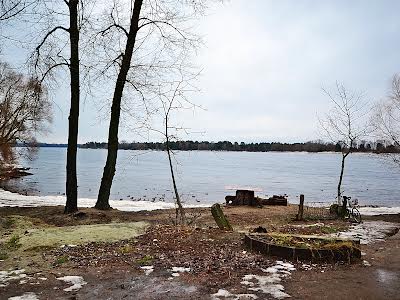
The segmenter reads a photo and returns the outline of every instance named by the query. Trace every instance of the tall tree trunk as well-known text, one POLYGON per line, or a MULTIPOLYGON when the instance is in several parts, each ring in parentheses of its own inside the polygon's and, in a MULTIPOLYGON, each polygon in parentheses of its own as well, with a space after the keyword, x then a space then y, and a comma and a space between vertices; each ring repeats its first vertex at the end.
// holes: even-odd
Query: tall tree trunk
POLYGON ((114 175, 115 173, 118 149, 118 136, 120 117, 121 101, 127 76, 130 66, 137 33, 140 13, 143 0, 135 0, 134 6, 131 18, 130 27, 125 49, 114 92, 111 110, 111 117, 109 126, 108 145, 107 160, 103 172, 101 183, 95 208, 102 210, 110 209, 109 200, 110 192, 114 175))
POLYGON ((71 57, 70 58, 70 79, 71 103, 69 119, 68 146, 67 150, 66 179, 66 195, 67 199, 64 213, 70 213, 78 211, 77 202, 77 180, 76 163, 77 151, 78 129, 80 94, 80 84, 79 61, 79 40, 78 17, 78 6, 79 0, 71 0, 68 2, 70 18, 70 29, 69 27, 71 57))

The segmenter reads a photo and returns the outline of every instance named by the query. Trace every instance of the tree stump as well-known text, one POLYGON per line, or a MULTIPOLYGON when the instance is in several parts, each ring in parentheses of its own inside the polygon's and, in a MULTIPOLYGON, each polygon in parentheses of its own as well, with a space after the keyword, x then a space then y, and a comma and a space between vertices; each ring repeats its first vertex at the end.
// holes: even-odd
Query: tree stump
POLYGON ((236 201, 238 205, 248 205, 252 206, 255 205, 254 195, 254 191, 248 190, 237 190, 236 193, 236 201))
POLYGON ((233 229, 228 220, 224 214, 219 204, 218 203, 212 205, 211 210, 212 215, 219 228, 223 230, 233 231, 233 229))

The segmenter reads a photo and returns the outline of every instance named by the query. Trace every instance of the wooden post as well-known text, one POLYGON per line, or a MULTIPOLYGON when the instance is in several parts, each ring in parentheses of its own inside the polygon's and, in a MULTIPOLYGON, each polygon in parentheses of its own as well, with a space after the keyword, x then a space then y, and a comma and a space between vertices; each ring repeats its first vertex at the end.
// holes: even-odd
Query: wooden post
POLYGON ((228 220, 223 213, 223 212, 219 204, 217 203, 215 204, 213 204, 211 208, 212 215, 217 224, 220 229, 224 230, 233 231, 233 229, 228 220))
POLYGON ((304 203, 304 195, 302 194, 301 193, 300 197, 299 212, 298 210, 297 220, 303 220, 304 203))

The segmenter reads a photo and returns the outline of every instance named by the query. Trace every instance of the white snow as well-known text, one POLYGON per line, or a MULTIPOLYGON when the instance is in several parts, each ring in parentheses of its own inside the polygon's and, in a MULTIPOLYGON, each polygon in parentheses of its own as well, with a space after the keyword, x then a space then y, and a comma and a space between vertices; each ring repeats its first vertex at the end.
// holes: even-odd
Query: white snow
POLYGON ((25 269, 18 269, 20 270, 1 271, 0 272, 0 287, 6 287, 9 283, 9 281, 16 280, 20 280, 28 276, 24 273, 25 271, 25 269))
POLYGON ((59 280, 72 284, 70 287, 64 289, 64 291, 70 292, 68 291, 74 291, 78 290, 82 288, 82 286, 87 284, 88 283, 84 281, 83 277, 79 276, 63 276, 65 277, 60 277, 56 279, 59 280))
MULTIPOLYGON (((257 275, 251 274, 245 275, 242 279, 241 284, 245 285, 249 291, 257 292, 269 295, 276 299, 282 299, 287 298, 292 296, 284 292, 284 287, 281 283, 282 279, 290 276, 291 272, 295 270, 295 266, 290 263, 286 263, 282 261, 276 261, 276 264, 266 269, 261 269, 262 272, 267 273, 267 275, 257 275)), ((257 299, 258 297, 254 294, 233 294, 226 290, 220 289, 216 294, 212 294, 211 297, 214 300, 221 299, 222 297, 232 299, 257 299)))
POLYGON ((273 298, 280 299, 287 298, 291 296, 284 292, 284 286, 281 284, 282 278, 288 277, 291 273, 290 271, 294 271, 295 267, 290 263, 286 263, 282 261, 276 261, 276 265, 266 268, 268 269, 260 269, 265 273, 270 274, 265 276, 253 275, 245 275, 243 278, 242 284, 249 286, 248 290, 256 291, 271 295, 273 298))
POLYGON ((181 273, 186 272, 190 272, 191 270, 190 268, 180 267, 172 267, 172 272, 179 272, 181 273))
MULTIPOLYGON (((14 193, 0 189, 0 207, 8 206, 13 207, 26 207, 49 206, 64 206, 66 201, 66 196, 27 196, 14 193)), ((175 208, 175 203, 161 202, 140 201, 120 200, 110 200, 111 207, 123 211, 148 211, 160 209, 166 209, 175 208)), ((78 207, 92 207, 95 205, 96 199, 84 198, 78 198, 78 207)), ((195 205, 188 205, 185 207, 209 207, 209 204, 197 204, 195 205)))
POLYGON ((400 214, 400 207, 361 207, 357 209, 360 211, 361 215, 367 215, 365 216, 372 215, 393 214, 400 214))
POLYGON ((143 270, 144 270, 146 276, 147 276, 153 272, 154 270, 154 266, 143 266, 139 267, 143 270))
POLYGON ((36 295, 35 293, 31 292, 27 292, 25 293, 20 296, 16 296, 8 298, 8 300, 39 300, 39 299, 36 295))
POLYGON ((178 273, 190 272, 191 270, 190 268, 180 267, 172 267, 171 272, 172 272, 171 276, 175 277, 179 277, 181 275, 178 273))
POLYGON ((360 239, 360 244, 367 244, 376 242, 384 240, 393 230, 400 227, 399 224, 381 221, 365 221, 363 223, 351 226, 348 231, 336 233, 331 235, 332 236, 342 238, 353 238, 360 239))
POLYGON ((305 271, 312 270, 313 269, 311 265, 305 264, 303 263, 301 267, 302 269, 307 270, 305 271))
POLYGON ((228 298, 233 300, 252 299, 258 299, 258 297, 254 294, 233 294, 228 291, 223 289, 219 289, 217 293, 211 295, 211 299, 214 300, 218 300, 222 298, 220 297, 228 298))
POLYGON ((363 265, 368 267, 372 265, 368 262, 369 261, 364 260, 363 261, 363 265))

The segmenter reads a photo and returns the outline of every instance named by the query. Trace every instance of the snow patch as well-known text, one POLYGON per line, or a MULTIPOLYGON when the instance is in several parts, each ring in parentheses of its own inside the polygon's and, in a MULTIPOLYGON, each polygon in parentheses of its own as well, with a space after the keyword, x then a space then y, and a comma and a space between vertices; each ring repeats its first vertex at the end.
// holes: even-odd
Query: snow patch
POLYGON ((311 265, 305 264, 303 263, 301 267, 303 269, 306 271, 311 270, 313 269, 311 265))
MULTIPOLYGON (((251 274, 245 275, 242 279, 241 284, 246 286, 249 291, 257 292, 269 295, 276 299, 282 299, 287 298, 292 296, 284 292, 284 287, 281 283, 283 278, 289 277, 292 271, 296 270, 294 266, 290 263, 286 263, 282 261, 276 261, 276 264, 266 269, 261 269, 262 272, 267 273, 267 275, 257 275, 251 274)), ((211 298, 215 300, 217 299, 221 299, 221 297, 232 299, 257 299, 258 297, 254 294, 233 294, 226 290, 220 289, 216 294, 212 294, 211 298)))
POLYGON ((147 276, 153 272, 154 270, 154 266, 143 266, 139 267, 143 270, 144 270, 146 276, 147 276))
POLYGON ((368 244, 381 241, 394 231, 398 229, 400 225, 393 223, 381 221, 365 221, 363 223, 351 226, 348 231, 336 233, 331 235, 332 236, 342 238, 353 238, 360 239, 360 244, 368 244))
POLYGON ((189 272, 191 271, 191 268, 179 267, 172 267, 171 272, 172 272, 171 276, 175 277, 179 277, 180 275, 180 273, 189 272))
POLYGON ((363 261, 363 265, 368 267, 372 265, 368 262, 369 261, 364 260, 363 261))
MULTIPOLYGON (((50 206, 64 206, 66 201, 66 196, 27 196, 14 193, 0 189, 0 207, 8 206, 11 207, 27 207, 50 206)), ((175 203, 160 202, 140 201, 118 200, 110 200, 111 207, 123 211, 148 211, 160 209, 168 209, 175 208, 175 203)), ((92 207, 95 205, 96 199, 84 198, 79 198, 78 203, 79 207, 92 207)), ((209 207, 209 204, 198 204, 194 205, 187 205, 188 208, 199 207, 209 207)))
POLYGON ((391 214, 400 214, 400 207, 360 207, 358 209, 362 216, 363 215, 370 216, 374 215, 391 214))
POLYGON ((25 271, 25 269, 18 269, 20 270, 1 271, 0 272, 0 287, 4 287, 8 286, 9 282, 9 281, 16 280, 20 280, 28 276, 24 273, 25 271))
POLYGON ((180 267, 172 267, 172 271, 171 269, 172 272, 177 272, 181 273, 186 272, 190 272, 191 270, 190 268, 180 267))
POLYGON ((254 294, 233 294, 228 291, 223 289, 219 289, 217 293, 211 295, 211 299, 214 300, 218 300, 222 298, 220 297, 229 298, 233 300, 252 299, 258 299, 258 297, 254 294))
POLYGON ((27 292, 25 293, 20 296, 16 296, 8 298, 8 300, 39 300, 39 299, 36 295, 35 293, 31 292, 27 292))
POLYGON ((84 285, 88 283, 84 281, 83 277, 79 276, 63 276, 65 277, 60 277, 56 279, 59 280, 72 284, 72 286, 68 287, 63 290, 68 292, 71 291, 75 291, 81 289, 83 285, 84 285))

